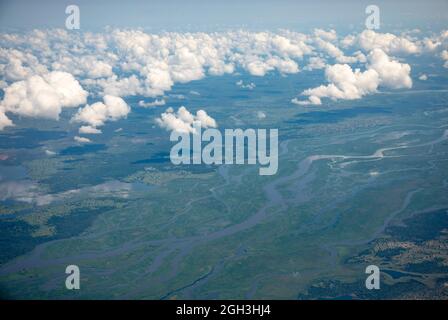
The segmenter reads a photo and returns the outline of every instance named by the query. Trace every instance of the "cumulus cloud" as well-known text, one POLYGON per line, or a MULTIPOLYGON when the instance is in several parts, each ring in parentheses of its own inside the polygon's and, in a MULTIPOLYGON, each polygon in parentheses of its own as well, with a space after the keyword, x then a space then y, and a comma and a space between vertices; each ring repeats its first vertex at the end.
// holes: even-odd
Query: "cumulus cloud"
POLYGON ((210 128, 208 127, 217 128, 217 122, 203 110, 198 110, 195 116, 191 113, 182 105, 175 114, 174 110, 172 108, 168 108, 166 112, 162 113, 160 117, 156 119, 156 123, 161 127, 169 131, 176 131, 186 133, 194 133, 196 129, 192 126, 194 122, 200 122, 201 128, 210 128))
POLYGON ((94 127, 90 126, 81 126, 79 129, 79 133, 82 134, 101 134, 102 132, 102 131, 94 127))
POLYGON ((439 49, 443 50, 447 48, 448 48, 448 30, 443 30, 438 34, 434 34, 428 37, 426 37, 421 40, 417 40, 422 52, 427 53, 431 53, 436 51, 439 49))
POLYGON ((299 72, 299 68, 297 63, 290 59, 285 59, 277 57, 272 57, 268 59, 264 60, 254 56, 252 57, 246 57, 243 63, 244 68, 252 75, 257 76, 265 76, 267 73, 276 69, 282 74, 295 73, 299 72))
POLYGON ((166 129, 170 131, 176 131, 180 132, 189 133, 193 132, 194 130, 191 124, 186 122, 185 122, 179 118, 173 113, 168 111, 166 112, 161 114, 160 118, 157 118, 156 121, 159 125, 161 127, 166 129))
POLYGON ((46 151, 45 149, 45 153, 47 156, 51 156, 56 155, 56 152, 52 151, 47 149, 46 151))
POLYGON ((109 77, 113 75, 112 66, 108 63, 104 61, 100 60, 96 57, 92 55, 82 56, 67 55, 52 63, 52 69, 55 70, 65 71, 78 76, 82 76, 93 79, 100 78, 109 77))
POLYGON ((21 81, 15 82, 4 89, 5 94, 3 99, 0 103, 0 127, 12 125, 4 114, 8 112, 24 116, 40 118, 45 118, 58 120, 62 109, 66 107, 75 107, 86 102, 88 93, 83 89, 77 80, 69 73, 55 71, 41 76, 35 75, 21 81))
POLYGON ((196 114, 195 121, 199 121, 200 122, 202 127, 206 128, 210 127, 214 128, 218 127, 217 126, 216 120, 211 117, 203 110, 198 110, 196 114))
POLYGON ((335 30, 333 29, 326 31, 322 29, 314 29, 314 34, 316 37, 330 41, 333 41, 337 39, 337 34, 335 30))
POLYGON ((340 63, 348 63, 365 62, 366 59, 364 54, 358 51, 352 56, 346 56, 342 50, 336 45, 329 41, 323 40, 319 38, 314 39, 314 43, 318 48, 329 56, 333 58, 340 63))
POLYGON ((157 90, 149 92, 146 92, 144 88, 141 80, 134 74, 128 77, 118 78, 118 76, 114 74, 111 77, 98 79, 87 79, 83 81, 83 84, 88 86, 92 88, 99 88, 100 93, 117 96, 124 96, 147 95, 154 95, 163 94, 163 91, 157 90))
MULTIPOLYGON (((122 98, 109 95, 103 96, 103 102, 97 102, 79 109, 77 113, 73 116, 72 121, 77 122, 88 124, 89 127, 84 127, 83 131, 91 131, 88 133, 93 133, 93 129, 104 125, 106 121, 115 121, 122 118, 126 118, 129 112, 130 112, 130 108, 122 98)), ((99 133, 97 130, 95 133, 99 133)))
POLYGON ((337 64, 327 67, 324 73, 329 84, 306 90, 301 94, 309 97, 307 100, 292 99, 290 102, 301 105, 310 105, 308 104, 321 105, 321 98, 329 98, 333 100, 343 99, 348 100, 358 99, 365 95, 375 93, 380 85, 395 89, 412 87, 412 80, 410 77, 410 66, 391 59, 385 52, 380 49, 374 49, 368 56, 368 64, 365 72, 358 69, 353 70, 348 64, 337 64))
POLYGON ((76 142, 83 143, 89 143, 92 141, 89 139, 84 137, 76 136, 75 135, 74 139, 76 142))
POLYGON ((257 114, 257 118, 260 119, 264 119, 266 118, 266 114, 262 111, 258 111, 257 114))
MULTIPOLYGON (((375 88, 373 70, 378 74, 378 85, 393 88, 409 88, 412 84, 407 65, 390 58, 389 55, 432 53, 444 59, 444 66, 448 68, 448 32, 444 31, 422 39, 419 33, 411 32, 398 35, 367 30, 339 38, 335 30, 316 29, 310 34, 282 30, 274 32, 229 31, 208 33, 200 32, 189 33, 169 32, 154 34, 132 29, 112 29, 102 33, 81 32, 72 33, 62 29, 36 30, 25 33, 0 33, 0 87, 6 92, 0 106, 0 129, 13 125, 7 115, 14 113, 20 115, 57 119, 61 112, 61 108, 86 104, 87 93, 83 88, 92 92, 93 96, 110 96, 123 97, 136 95, 154 98, 153 102, 140 102, 140 106, 162 105, 160 97, 166 96, 176 83, 185 83, 201 79, 209 75, 216 76, 227 74, 246 72, 254 76, 264 76, 269 73, 277 72, 283 75, 301 72, 302 60, 305 70, 324 69, 328 84, 309 96, 307 103, 319 103, 322 97, 345 98, 358 97, 371 92, 369 85, 336 80, 332 72, 338 68, 356 81, 367 77, 375 88), (349 66, 333 68, 330 64, 349 66), (381 50, 385 55, 374 51, 381 50), (364 66, 359 70, 352 68, 364 66)), ((92 132, 110 118, 96 115, 91 121, 79 121, 92 128, 79 130, 92 132)), ((94 108, 101 115, 104 108, 100 105, 94 108)))
POLYGON ((316 69, 324 69, 326 65, 325 61, 323 58, 319 57, 311 57, 309 60, 308 65, 303 69, 310 71, 316 69))
POLYGON ((421 41, 421 43, 422 49, 425 51, 433 51, 437 49, 441 44, 441 42, 436 39, 426 38, 421 41))
POLYGON ((369 54, 368 59, 369 61, 368 68, 375 70, 378 74, 380 78, 380 84, 390 88, 396 89, 403 88, 412 88, 412 80, 410 76, 411 67, 407 64, 392 60, 390 58, 383 50, 379 49, 375 49, 369 54))
POLYGON ((448 50, 443 50, 441 54, 441 58, 445 61, 444 64, 444 68, 448 68, 448 50))
POLYGON ((390 33, 378 33, 372 30, 365 30, 356 36, 350 35, 343 39, 342 42, 345 46, 349 46, 356 45, 362 49, 366 51, 370 51, 374 49, 382 49, 385 53, 398 54, 402 53, 405 54, 415 54, 420 52, 421 50, 417 43, 415 43, 411 40, 405 37, 401 37, 390 33))
POLYGON ((6 80, 11 81, 15 81, 24 80, 32 75, 36 75, 48 73, 47 67, 40 63, 39 62, 38 58, 29 52, 25 52, 21 51, 11 48, 0 48, 0 69, 6 80))
POLYGON ((299 72, 298 64, 294 60, 311 53, 312 49, 306 42, 308 38, 302 34, 286 31, 281 34, 277 34, 269 32, 260 32, 256 33, 244 31, 216 33, 211 34, 201 33, 168 33, 160 35, 148 34, 141 31, 129 30, 115 30, 108 37, 106 45, 113 46, 118 53, 123 53, 106 60, 111 66, 133 75, 120 78, 114 74, 103 79, 89 79, 84 83, 101 88, 103 93, 117 95, 141 95, 149 97, 157 97, 170 90, 175 83, 184 83, 204 78, 207 74, 216 76, 234 72, 238 67, 256 76, 263 76, 267 73, 275 70, 284 74, 299 72))
POLYGON ((239 87, 243 89, 247 89, 252 90, 257 86, 252 82, 251 82, 247 84, 244 83, 243 80, 238 80, 235 84, 239 87))
POLYGON ((62 108, 65 107, 75 107, 86 102, 87 92, 83 90, 78 81, 69 73, 56 71, 40 76, 31 76, 26 80, 15 82, 4 89, 5 93, 4 98, 0 104, 6 112, 10 112, 25 116, 58 119, 62 108))
POLYGON ((4 129, 6 127, 10 126, 14 126, 13 122, 5 115, 4 110, 0 105, 0 131, 4 129))
POLYGON ((325 71, 325 76, 330 84, 325 86, 324 85, 311 89, 306 90, 301 94, 304 95, 309 96, 308 100, 302 101, 295 99, 291 102, 301 105, 314 104, 321 104, 321 98, 327 97, 334 100, 341 99, 346 99, 351 100, 360 98, 364 95, 375 92, 378 86, 379 80, 378 73, 373 70, 369 70, 362 72, 358 69, 353 70, 348 64, 337 64, 332 66, 328 66, 325 71))
POLYGON ((146 107, 162 106, 166 104, 166 103, 165 99, 157 99, 151 102, 146 102, 142 100, 139 101, 138 104, 141 107, 148 108, 146 107))

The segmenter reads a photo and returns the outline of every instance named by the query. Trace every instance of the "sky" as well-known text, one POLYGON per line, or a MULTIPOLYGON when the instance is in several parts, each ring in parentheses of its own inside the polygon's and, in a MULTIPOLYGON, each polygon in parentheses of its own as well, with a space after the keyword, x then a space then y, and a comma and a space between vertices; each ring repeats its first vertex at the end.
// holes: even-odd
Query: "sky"
POLYGON ((154 0, 147 1, 137 0, 127 1, 111 0, 107 1, 53 0, 32 1, 16 0, 0 0, 0 30, 64 27, 66 6, 72 4, 79 5, 81 13, 81 28, 94 31, 107 26, 170 30, 201 30, 205 31, 240 27, 256 29, 286 28, 297 29, 308 29, 316 27, 335 27, 351 29, 363 28, 366 15, 364 11, 367 5, 374 4, 380 7, 383 26, 391 30, 405 26, 412 28, 442 28, 448 18, 448 0, 415 1, 403 0, 393 1, 350 0, 340 1, 319 0, 307 1, 282 0, 272 1, 262 0, 257 1, 251 0, 244 1, 236 0, 219 1, 215 0, 154 0))

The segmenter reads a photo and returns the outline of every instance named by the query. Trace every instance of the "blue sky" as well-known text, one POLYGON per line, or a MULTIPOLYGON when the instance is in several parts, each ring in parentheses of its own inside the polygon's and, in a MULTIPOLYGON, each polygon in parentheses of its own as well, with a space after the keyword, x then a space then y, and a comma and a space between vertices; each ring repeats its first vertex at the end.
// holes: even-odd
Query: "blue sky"
POLYGON ((118 27, 141 27, 147 29, 188 30, 208 30, 240 27, 258 29, 281 28, 304 29, 316 27, 336 27, 349 30, 363 28, 365 17, 364 8, 370 4, 375 4, 380 7, 383 27, 390 30, 403 27, 426 29, 441 28, 448 19, 448 1, 441 0, 423 1, 354 1, 330 1, 326 0, 302 1, 285 0, 273 1, 242 1, 230 0, 226 1, 204 0, 158 0, 144 1, 140 0, 128 1, 88 1, 70 0, 54 1, 46 0, 40 1, 0 0, 0 28, 4 30, 20 28, 24 29, 54 27, 64 27, 65 15, 65 7, 70 4, 76 4, 80 6, 82 29, 98 30, 108 25, 118 27))

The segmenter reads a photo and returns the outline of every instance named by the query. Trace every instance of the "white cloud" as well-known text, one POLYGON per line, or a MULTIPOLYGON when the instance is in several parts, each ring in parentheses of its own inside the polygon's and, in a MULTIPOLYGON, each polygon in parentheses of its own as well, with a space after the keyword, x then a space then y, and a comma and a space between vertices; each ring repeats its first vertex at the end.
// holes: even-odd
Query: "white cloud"
MULTIPOLYGON (((101 93, 110 95, 119 96, 149 95, 149 93, 145 92, 141 81, 136 75, 133 75, 119 79, 117 75, 113 74, 111 77, 98 79, 88 79, 83 81, 83 84, 87 85, 91 87, 98 87, 102 89, 101 93)), ((158 90, 156 95, 164 92, 158 90)))
POLYGON ((340 42, 343 48, 347 48, 352 46, 356 44, 357 38, 357 36, 352 34, 344 37, 340 42))
POLYGON ((192 124, 187 123, 180 119, 173 113, 167 111, 167 112, 161 114, 160 118, 157 118, 156 121, 159 125, 161 127, 166 129, 170 131, 175 131, 187 133, 190 133, 194 131, 191 125, 192 124))
POLYGON ((286 74, 291 73, 295 73, 299 72, 299 68, 296 62, 288 58, 286 59, 274 56, 266 59, 263 59, 257 56, 252 56, 250 57, 246 57, 243 63, 243 67, 253 76, 265 76, 269 72, 277 69, 281 73, 286 74))
POLYGON ((306 90, 301 94, 309 97, 307 100, 292 99, 291 102, 300 105, 310 105, 308 104, 321 105, 321 98, 329 98, 333 100, 342 99, 350 100, 359 99, 365 95, 374 93, 380 85, 395 89, 412 87, 412 80, 410 77, 410 66, 390 59, 388 55, 380 49, 374 49, 368 56, 368 60, 367 69, 363 72, 358 69, 353 70, 348 64, 337 64, 327 67, 324 73, 329 84, 306 90))
POLYGON ((79 133, 82 134, 101 134, 102 132, 102 131, 94 127, 90 126, 81 126, 79 129, 79 133))
POLYGON ((257 114, 257 118, 260 119, 264 119, 266 118, 266 114, 262 111, 258 111, 257 114))
POLYGON ((257 86, 252 82, 248 83, 249 84, 244 84, 243 80, 238 80, 235 84, 239 87, 243 89, 247 89, 252 90, 257 86))
POLYGON ((274 68, 263 61, 259 60, 255 57, 254 60, 250 61, 246 64, 245 63, 245 67, 251 75, 258 76, 263 76, 269 71, 273 70, 274 68))
POLYGON ((216 120, 211 117, 203 110, 198 110, 196 114, 195 121, 200 121, 202 127, 206 128, 210 127, 214 128, 218 127, 217 126, 216 120))
POLYGON ((4 75, 5 79, 9 81, 16 81, 23 80, 33 75, 39 75, 43 74, 48 73, 47 68, 39 62, 36 56, 29 52, 24 52, 14 49, 6 49, 0 48, 0 69, 4 75))
POLYGON ((84 137, 76 136, 75 135, 74 139, 76 142, 83 143, 89 143, 92 141, 89 139, 84 137))
POLYGON ((95 128, 104 125, 106 121, 115 121, 122 118, 125 118, 130 111, 130 108, 122 98, 109 95, 103 97, 104 104, 103 102, 97 102, 91 105, 87 105, 84 107, 79 109, 77 113, 73 116, 72 121, 77 122, 88 124, 91 128, 95 128))
POLYGON ((182 94, 169 94, 168 97, 171 98, 181 100, 185 100, 186 98, 186 96, 182 94))
POLYGON ((329 41, 333 41, 337 39, 337 35, 336 31, 332 29, 328 31, 326 31, 322 29, 314 29, 314 34, 315 36, 329 41))
POLYGON ((157 124, 161 127, 166 129, 170 131, 175 131, 187 133, 194 133, 195 131, 193 123, 199 120, 201 127, 206 128, 210 127, 214 128, 218 127, 216 121, 211 117, 203 110, 198 110, 195 116, 191 113, 182 105, 175 114, 173 108, 168 108, 166 112, 162 113, 160 117, 156 119, 157 124))
POLYGON ((157 99, 151 102, 146 102, 142 100, 139 101, 138 104, 141 107, 145 107, 143 108, 157 106, 162 106, 166 104, 166 101, 163 99, 157 99))
POLYGON ((357 45, 361 48, 366 51, 370 51, 374 49, 382 49, 385 53, 398 54, 402 53, 405 54, 418 54, 421 50, 417 43, 415 43, 411 40, 405 37, 400 37, 390 33, 378 33, 372 30, 365 30, 355 37, 351 35, 345 38, 342 43, 347 46, 353 45, 357 45))
POLYGON ((326 64, 324 59, 320 57, 311 57, 309 60, 308 65, 303 69, 310 71, 316 69, 321 69, 325 68, 326 64))
POLYGON ((51 156, 56 155, 56 152, 52 151, 47 149, 46 151, 45 149, 45 153, 47 156, 51 156))
POLYGON ((13 122, 6 116, 2 107, 0 105, 0 131, 4 129, 6 127, 10 126, 14 126, 13 122))
MULTIPOLYGON (((360 53, 347 57, 338 47, 336 30, 315 29, 313 36, 286 30, 275 32, 261 32, 237 31, 206 33, 178 33, 174 32, 158 34, 146 33, 140 30, 112 30, 106 33, 69 33, 63 29, 55 30, 37 30, 23 34, 0 34, 0 41, 3 48, 0 52, 0 75, 11 75, 6 79, 20 80, 25 76, 44 73, 44 68, 65 71, 80 77, 82 83, 90 89, 99 90, 98 94, 107 94, 119 96, 142 95, 149 97, 158 97, 170 90, 175 83, 201 79, 207 75, 221 75, 235 72, 239 67, 256 76, 263 76, 269 72, 276 71, 284 74, 300 72, 298 61, 306 55, 313 55, 319 50, 336 59, 337 63, 351 63, 362 62, 363 57, 360 53)), ((359 44, 368 51, 379 46, 387 52, 413 46, 411 40, 390 34, 381 34, 366 29, 361 35, 346 37, 340 43, 344 45, 359 44)))
POLYGON ((194 122, 195 118, 184 106, 182 106, 178 109, 177 114, 178 118, 184 122, 188 123, 190 124, 194 122))
POLYGON ((355 56, 346 56, 342 50, 334 44, 328 41, 323 40, 319 38, 318 38, 314 40, 314 42, 317 46, 319 48, 329 56, 335 59, 337 62, 342 63, 348 63, 365 62, 365 55, 360 52, 355 52, 355 56))
MULTIPOLYGON (((79 82, 95 96, 110 95, 120 97, 140 95, 157 99, 152 102, 141 102, 141 106, 159 105, 158 98, 167 94, 176 83, 185 83, 203 78, 209 75, 217 76, 227 74, 246 72, 255 76, 264 76, 269 73, 292 74, 300 72, 302 59, 307 63, 304 70, 324 69, 329 61, 336 65, 349 65, 343 69, 350 78, 361 79, 367 78, 373 83, 373 70, 378 74, 378 85, 393 88, 409 88, 412 84, 409 74, 409 66, 389 58, 388 55, 432 53, 445 59, 444 66, 448 68, 448 30, 425 38, 419 33, 411 32, 398 35, 367 30, 339 39, 335 30, 316 29, 310 34, 282 30, 275 32, 230 31, 209 33, 199 32, 188 33, 168 32, 153 34, 138 30, 109 29, 108 32, 98 33, 84 32, 72 33, 62 29, 36 30, 26 33, 0 33, 0 87, 5 89, 5 98, 0 104, 0 130, 12 124, 8 113, 38 117, 58 119, 62 108, 74 106, 75 97, 79 98, 76 105, 84 105, 87 94, 71 75, 72 85, 59 80, 51 81, 58 74, 70 74, 79 78, 79 82), (353 70, 352 64, 365 64, 364 72, 353 70), (381 49, 386 55, 375 53, 375 49, 381 49), (79 86, 75 91, 73 83, 79 86), (350 48, 350 52, 344 52, 346 48, 350 48), (67 91, 64 87, 73 87, 67 91)), ((342 98, 360 97, 370 91, 368 84, 354 84, 349 81, 331 81, 333 66, 327 66, 326 76, 329 84, 313 91, 318 95, 309 95, 306 103, 319 103, 321 97, 342 98)), ((102 114, 102 106, 97 106, 99 114, 83 123, 95 129, 109 119, 102 114)), ((241 86, 252 86, 244 82, 241 86)))
MULTIPOLYGON (((36 75, 21 81, 15 82, 4 89, 5 93, 4 97, 0 104, 4 113, 10 112, 16 114, 24 116, 40 118, 46 118, 58 120, 63 107, 75 107, 86 102, 87 93, 73 77, 70 73, 55 71, 41 76, 36 75)), ((5 125, 5 120, 3 116, 1 122, 5 125)))
POLYGON ((428 78, 429 77, 425 74, 423 74, 419 76, 419 80, 424 81, 426 81, 428 78))
POLYGON ((421 41, 421 45, 422 45, 424 51, 433 51, 437 49, 441 44, 441 42, 435 39, 426 38, 421 41))
POLYGON ((112 66, 108 63, 99 59, 93 55, 81 56, 68 55, 60 58, 56 61, 52 63, 52 69, 61 71, 65 71, 78 76, 82 76, 93 79, 108 77, 113 76, 112 66))
POLYGON ((327 67, 325 73, 327 80, 331 84, 324 86, 324 85, 311 89, 305 90, 302 94, 310 97, 305 101, 292 100, 293 103, 304 105, 311 104, 321 104, 321 98, 327 97, 334 100, 341 99, 346 99, 351 100, 360 98, 364 95, 375 92, 378 86, 379 81, 379 77, 377 72, 373 70, 369 70, 362 72, 358 69, 353 70, 348 64, 338 64, 327 67))
POLYGON ((443 50, 441 54, 441 58, 445 61, 444 66, 444 68, 448 68, 448 50, 443 50))
POLYGON ((390 88, 396 89, 403 88, 412 88, 412 80, 410 76, 411 67, 407 64, 401 63, 397 61, 391 59, 385 52, 380 49, 374 49, 368 56, 369 63, 367 67, 374 70, 379 73, 380 80, 380 84, 390 88))
POLYGON ((312 49, 304 42, 305 39, 300 35, 292 33, 288 33, 284 35, 276 35, 268 34, 266 41, 271 43, 273 51, 284 57, 299 58, 303 57, 304 54, 308 54, 312 49))

